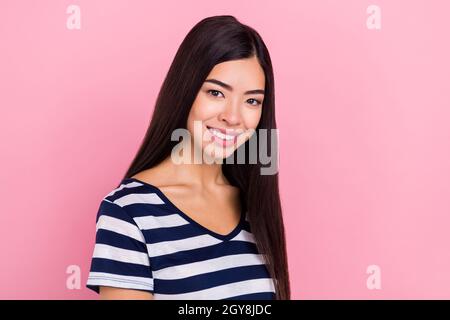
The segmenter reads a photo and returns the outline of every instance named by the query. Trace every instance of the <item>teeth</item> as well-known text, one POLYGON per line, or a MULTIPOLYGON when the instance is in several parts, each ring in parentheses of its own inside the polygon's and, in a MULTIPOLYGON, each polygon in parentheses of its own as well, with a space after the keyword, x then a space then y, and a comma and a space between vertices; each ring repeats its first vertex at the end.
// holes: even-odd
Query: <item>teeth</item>
POLYGON ((223 140, 230 140, 234 139, 234 136, 230 135, 223 134, 223 133, 216 129, 210 128, 212 129, 209 129, 212 134, 223 140))

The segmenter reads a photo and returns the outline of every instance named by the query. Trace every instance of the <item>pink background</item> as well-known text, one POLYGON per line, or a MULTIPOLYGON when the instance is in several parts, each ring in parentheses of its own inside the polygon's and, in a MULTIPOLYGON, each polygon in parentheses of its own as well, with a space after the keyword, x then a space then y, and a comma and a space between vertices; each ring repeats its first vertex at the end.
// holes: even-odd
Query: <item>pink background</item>
POLYGON ((450 85, 449 1, 260 1, 105 1, 3 1, 0 5, 0 26, 1 184, 0 299, 96 299, 97 295, 85 288, 95 232, 95 215, 101 198, 114 188, 135 154, 147 127, 158 91, 179 44, 193 25, 204 17, 230 13, 259 31, 270 50, 276 76, 277 120, 280 130, 280 166, 281 194, 286 226, 293 299, 409 299, 450 298, 450 85), (71 3, 81 7, 81 30, 66 29, 67 8, 71 3), (381 268, 381 289, 371 291, 366 285, 367 267, 373 263, 381 268), (66 267, 77 264, 81 269, 81 289, 66 289, 66 267), (381 31, 366 28, 367 7, 372 4, 381 7, 381 31))

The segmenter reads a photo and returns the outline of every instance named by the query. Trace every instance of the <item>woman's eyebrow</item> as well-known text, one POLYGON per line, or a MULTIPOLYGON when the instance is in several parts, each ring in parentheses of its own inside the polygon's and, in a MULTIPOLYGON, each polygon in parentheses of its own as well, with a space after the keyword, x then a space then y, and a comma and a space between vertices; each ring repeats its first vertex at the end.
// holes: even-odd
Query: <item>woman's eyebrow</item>
MULTIPOLYGON (((216 84, 230 91, 233 91, 233 87, 228 84, 225 83, 216 79, 211 78, 204 81, 216 84)), ((264 90, 260 89, 256 89, 254 90, 250 90, 245 92, 244 94, 264 94, 264 90)))

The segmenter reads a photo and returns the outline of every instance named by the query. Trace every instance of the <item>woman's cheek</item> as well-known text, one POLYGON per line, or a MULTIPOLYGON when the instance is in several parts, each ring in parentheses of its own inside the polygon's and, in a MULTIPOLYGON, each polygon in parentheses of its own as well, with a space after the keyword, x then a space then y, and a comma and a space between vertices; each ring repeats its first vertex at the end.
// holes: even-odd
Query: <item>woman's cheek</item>
POLYGON ((210 101, 205 103, 204 103, 201 109, 200 111, 199 109, 199 117, 206 120, 217 116, 221 111, 222 107, 220 103, 216 102, 212 102, 210 101))
POLYGON ((211 103, 212 102, 208 101, 207 97, 204 96, 200 94, 198 95, 192 107, 192 111, 196 117, 198 117, 205 113, 211 103))
POLYGON ((256 129, 257 125, 258 126, 261 116, 261 111, 260 109, 257 109, 253 110, 245 110, 245 112, 243 112, 243 118, 245 125, 246 128, 249 129, 256 129))

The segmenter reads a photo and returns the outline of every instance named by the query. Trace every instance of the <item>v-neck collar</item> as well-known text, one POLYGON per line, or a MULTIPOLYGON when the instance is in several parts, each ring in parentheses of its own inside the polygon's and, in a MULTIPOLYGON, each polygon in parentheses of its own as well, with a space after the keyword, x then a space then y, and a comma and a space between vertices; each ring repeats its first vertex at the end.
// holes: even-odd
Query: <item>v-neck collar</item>
POLYGON ((192 224, 194 227, 198 228, 217 239, 224 241, 230 240, 238 234, 242 230, 245 219, 246 213, 242 206, 239 223, 237 225, 232 231, 225 235, 215 232, 207 228, 196 221, 189 216, 176 206, 159 188, 147 182, 134 178, 126 178, 122 180, 124 183, 129 182, 136 182, 141 184, 149 188, 161 198, 165 204, 169 206, 177 213, 192 224))

